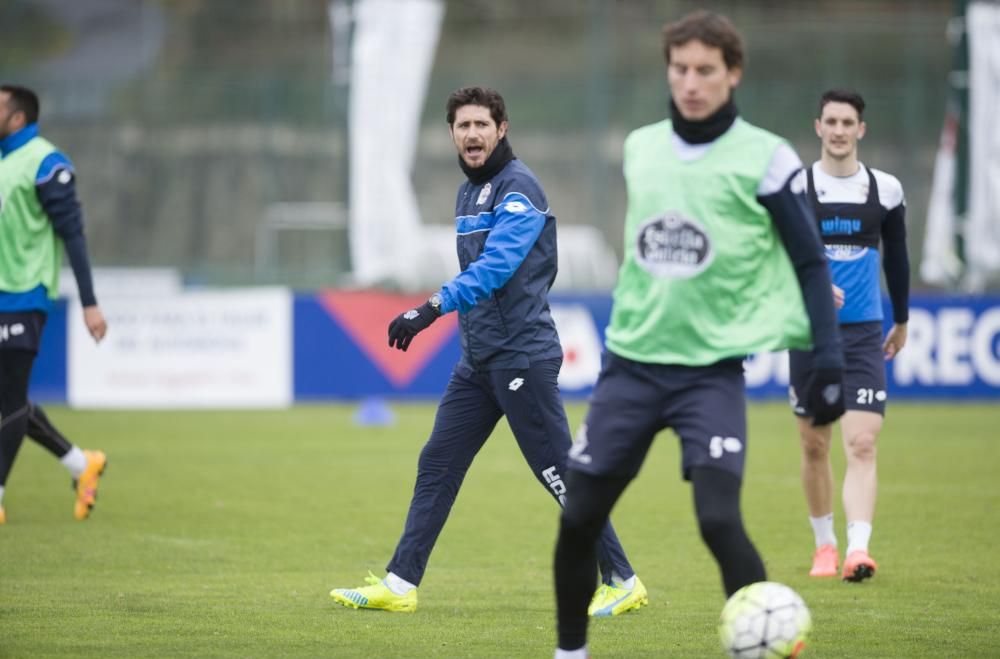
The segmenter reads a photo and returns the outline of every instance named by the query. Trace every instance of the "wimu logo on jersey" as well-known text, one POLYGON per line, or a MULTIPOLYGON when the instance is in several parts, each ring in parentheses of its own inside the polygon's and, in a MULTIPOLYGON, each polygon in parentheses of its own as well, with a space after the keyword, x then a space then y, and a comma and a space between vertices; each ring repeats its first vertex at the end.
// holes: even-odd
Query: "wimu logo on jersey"
POLYGON ((835 217, 820 220, 821 232, 823 236, 842 235, 852 235, 861 231, 862 227, 862 223, 860 219, 847 218, 835 217))
POLYGON ((670 211, 645 221, 638 229, 636 244, 636 260, 641 267, 654 276, 677 278, 691 278, 705 270, 715 257, 712 243, 705 229, 696 220, 683 216, 679 211, 670 211))

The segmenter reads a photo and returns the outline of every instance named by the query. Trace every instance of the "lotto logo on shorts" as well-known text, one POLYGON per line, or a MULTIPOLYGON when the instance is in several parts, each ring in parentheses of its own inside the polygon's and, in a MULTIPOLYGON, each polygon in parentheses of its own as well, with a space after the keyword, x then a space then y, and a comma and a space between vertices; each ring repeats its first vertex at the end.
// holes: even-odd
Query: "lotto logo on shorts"
POLYGON ((743 448, 743 444, 740 439, 733 437, 729 437, 713 436, 710 441, 709 450, 710 456, 715 459, 721 458, 726 452, 733 453, 739 453, 743 448))

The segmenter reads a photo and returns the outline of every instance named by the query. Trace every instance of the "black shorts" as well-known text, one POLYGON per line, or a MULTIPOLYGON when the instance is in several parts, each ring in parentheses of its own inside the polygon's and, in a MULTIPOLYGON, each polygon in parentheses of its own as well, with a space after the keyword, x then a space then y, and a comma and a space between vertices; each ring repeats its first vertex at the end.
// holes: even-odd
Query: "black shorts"
MULTIPOLYGON (((886 373, 883 349, 883 330, 881 321, 846 324, 840 327, 844 350, 845 365, 844 376, 845 406, 847 410, 871 411, 884 416, 887 395, 886 386, 886 373)), ((789 351, 790 380, 789 399, 795 415, 803 417, 813 416, 802 397, 812 370, 813 357, 811 352, 789 351)))
POLYGON ((25 350, 33 353, 37 353, 41 342, 42 332, 48 315, 41 311, 20 311, 18 312, 0 312, 0 350, 25 350))
POLYGON ((682 475, 687 480, 693 467, 709 467, 721 469, 742 477, 746 446, 746 418, 745 387, 742 360, 732 359, 708 366, 695 367, 639 363, 606 352, 603 367, 595 387, 586 419, 577 434, 570 452, 569 468, 593 475, 632 478, 638 473, 654 437, 662 428, 672 428, 681 439, 682 475))

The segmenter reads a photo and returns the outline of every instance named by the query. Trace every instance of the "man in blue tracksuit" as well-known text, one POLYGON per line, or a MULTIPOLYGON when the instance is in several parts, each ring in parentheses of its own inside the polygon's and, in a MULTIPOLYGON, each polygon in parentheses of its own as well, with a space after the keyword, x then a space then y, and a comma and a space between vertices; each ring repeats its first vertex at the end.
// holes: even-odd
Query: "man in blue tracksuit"
MULTIPOLYGON (((348 607, 414 612, 420 583, 432 548, 445 523, 468 468, 502 416, 506 416, 515 437, 537 480, 562 504, 565 498, 564 470, 571 439, 557 384, 563 353, 546 297, 557 273, 556 225, 537 177, 513 154, 506 136, 508 124, 504 100, 495 90, 470 86, 453 92, 447 102, 447 122, 467 181, 459 187, 456 203, 457 250, 462 271, 424 304, 399 315, 389 326, 389 345, 405 351, 415 336, 446 312, 458 311, 462 354, 438 408, 432 433, 420 455, 416 485, 405 527, 384 579, 370 575, 368 587, 332 590, 331 598, 348 607)), ((599 560, 604 580, 591 602, 590 615, 609 616, 640 607, 648 598, 609 523, 601 536, 599 560)))

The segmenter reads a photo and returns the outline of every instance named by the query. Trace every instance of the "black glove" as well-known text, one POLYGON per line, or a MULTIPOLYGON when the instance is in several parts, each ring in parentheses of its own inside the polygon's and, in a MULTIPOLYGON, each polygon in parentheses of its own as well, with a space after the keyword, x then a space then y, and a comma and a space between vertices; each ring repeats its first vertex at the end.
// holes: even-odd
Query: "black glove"
POLYGON ((391 321, 388 327, 388 343, 390 347, 395 347, 403 351, 407 350, 413 338, 420 332, 427 328, 441 315, 439 310, 432 306, 429 301, 416 308, 409 310, 401 314, 391 321))
POLYGON ((814 369, 807 386, 807 406, 813 414, 812 425, 816 427, 823 426, 833 423, 845 413, 845 406, 843 390, 843 369, 839 367, 823 367, 814 369))

